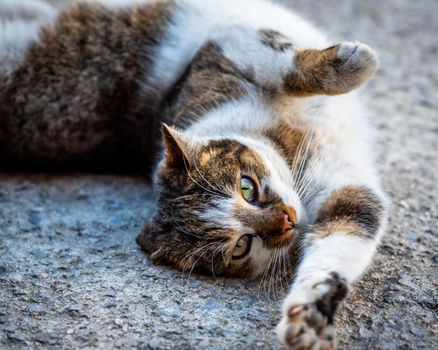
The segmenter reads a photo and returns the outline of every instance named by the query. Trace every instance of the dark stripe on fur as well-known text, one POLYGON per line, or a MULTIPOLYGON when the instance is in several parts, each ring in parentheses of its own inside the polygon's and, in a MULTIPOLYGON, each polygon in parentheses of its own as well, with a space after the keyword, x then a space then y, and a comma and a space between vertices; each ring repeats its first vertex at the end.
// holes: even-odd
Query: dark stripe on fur
POLYGON ((270 30, 266 29, 259 32, 261 41, 263 44, 271 48, 276 51, 282 52, 293 49, 293 45, 290 41, 290 40, 280 33, 274 30, 270 30))
POLYGON ((322 206, 319 212, 317 221, 316 222, 318 231, 323 231, 325 227, 333 226, 338 222, 340 226, 344 225, 349 227, 347 231, 351 232, 351 224, 358 229, 353 233, 371 238, 376 234, 382 222, 382 217, 384 209, 383 205, 379 197, 370 190, 364 187, 345 187, 339 190, 334 191, 322 206))
POLYGON ((178 93, 172 92, 175 101, 170 101, 172 107, 167 114, 175 118, 174 123, 180 126, 184 126, 196 120, 210 110, 214 109, 222 104, 242 97, 246 91, 244 86, 251 82, 247 75, 243 74, 233 63, 224 56, 220 47, 215 42, 209 42, 199 52, 188 69, 185 74, 185 78, 178 87, 178 93))

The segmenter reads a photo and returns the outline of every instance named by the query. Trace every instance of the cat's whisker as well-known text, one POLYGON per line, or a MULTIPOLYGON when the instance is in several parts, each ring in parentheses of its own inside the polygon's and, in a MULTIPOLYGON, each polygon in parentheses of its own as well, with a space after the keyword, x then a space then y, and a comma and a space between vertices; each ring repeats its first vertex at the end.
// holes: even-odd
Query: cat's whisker
MULTIPOLYGON (((273 260, 273 255, 271 254, 269 258, 268 264, 266 266, 263 272, 259 285, 259 294, 262 287, 263 287, 265 295, 267 296, 268 300, 270 300, 269 292, 266 290, 267 284, 267 277, 271 269, 272 264, 273 260)), ((269 285, 268 283, 268 287, 269 289, 269 285)))
POLYGON ((215 195, 210 193, 201 193, 197 194, 192 194, 180 196, 174 199, 176 201, 178 201, 190 198, 197 197, 203 197, 201 196, 210 197, 208 196, 221 198, 223 197, 219 195, 215 195))
POLYGON ((201 172, 196 162, 196 160, 193 160, 193 164, 197 173, 198 173, 201 178, 212 190, 217 191, 220 193, 222 192, 215 186, 209 182, 201 172))
MULTIPOLYGON (((284 274, 282 277, 283 280, 287 280, 286 279, 290 274, 292 267, 290 261, 289 248, 287 247, 283 248, 282 249, 282 254, 284 266, 284 274)), ((288 291, 288 284, 286 281, 286 286, 284 290, 285 295, 288 291)))
POLYGON ((271 293, 271 288, 272 290, 272 295, 273 295, 275 300, 273 301, 277 301, 277 296, 276 298, 277 292, 277 287, 275 283, 275 275, 278 268, 278 251, 276 248, 274 251, 274 262, 273 267, 271 271, 269 282, 269 293, 271 293))
POLYGON ((186 231, 181 228, 179 228, 179 227, 175 229, 180 232, 181 232, 186 235, 194 237, 205 240, 213 239, 211 240, 215 239, 213 238, 204 237, 191 233, 190 233, 186 231))
POLYGON ((226 264, 226 260, 225 258, 224 251, 227 246, 225 243, 222 248, 221 253, 224 264, 226 264))
POLYGON ((271 300, 271 282, 272 274, 275 268, 275 250, 271 256, 273 258, 271 258, 269 267, 267 277, 269 277, 267 280, 267 291, 268 299, 271 300))
POLYGON ((311 185, 315 176, 314 173, 314 169, 315 169, 317 165, 316 165, 311 169, 309 170, 309 174, 311 174, 312 175, 308 175, 304 181, 303 179, 303 183, 301 188, 297 195, 298 195, 299 198, 304 199, 306 198, 308 189, 311 185))
POLYGON ((278 268, 277 272, 275 276, 275 282, 277 287, 276 294, 277 301, 284 291, 283 278, 284 267, 283 264, 283 255, 282 248, 277 248, 278 254, 278 268))
MULTIPOLYGON (((196 249, 185 256, 181 261, 181 265, 183 276, 185 271, 187 271, 188 265, 193 257, 198 255, 198 253, 203 252, 192 265, 190 273, 191 275, 191 273, 199 260, 212 245, 217 244, 217 242, 211 242, 209 243, 196 249)), ((189 274, 189 277, 190 279, 190 275, 189 274)))
POLYGON ((297 194, 300 198, 304 196, 309 185, 313 180, 316 174, 315 172, 316 168, 320 165, 321 160, 318 158, 314 159, 313 159, 309 166, 306 169, 300 181, 299 185, 297 189, 297 194))
POLYGON ((191 273, 192 274, 199 260, 209 251, 211 247, 208 247, 210 248, 204 250, 202 254, 200 254, 200 255, 193 265, 189 273, 188 279, 192 278, 191 277, 191 273))
POLYGON ((191 180, 196 184, 207 192, 211 194, 217 195, 219 196, 222 194, 214 192, 207 188, 202 185, 194 179, 189 170, 186 162, 184 158, 183 157, 184 166, 187 173, 191 180))
POLYGON ((228 194, 224 191, 218 188, 209 182, 205 177, 200 171, 196 163, 196 161, 194 161, 195 170, 197 171, 197 172, 208 186, 213 190, 218 192, 219 193, 225 195, 223 196, 228 196, 228 194))
MULTIPOLYGON (((217 249, 213 252, 211 260, 211 269, 214 279, 216 279, 216 276, 214 270, 214 258, 218 252, 222 251, 222 256, 224 259, 223 251, 226 245, 226 243, 224 243, 222 244, 216 248, 217 249)), ((225 262, 225 259, 224 260, 225 262)))
POLYGON ((269 272, 268 289, 268 294, 270 298, 273 293, 271 292, 272 286, 272 279, 273 271, 275 270, 276 264, 276 253, 274 249, 272 256, 273 256, 273 260, 271 268, 269 272))
POLYGON ((311 146, 311 142, 313 138, 313 133, 310 132, 310 128, 307 130, 309 130, 305 137, 309 138, 305 141, 305 146, 304 153, 300 155, 300 160, 296 175, 299 182, 296 184, 298 188, 299 187, 301 186, 302 178, 305 171, 306 165, 307 162, 308 164, 308 154, 311 146))
MULTIPOLYGON (((318 166, 323 162, 324 158, 324 154, 320 154, 312 163, 312 165, 307 171, 307 173, 305 179, 303 180, 303 184, 298 193, 299 197, 304 199, 308 196, 307 193, 308 188, 312 185, 312 182, 315 177, 317 172, 315 171, 318 166)), ((325 153, 330 155, 333 150, 334 150, 334 146, 330 146, 325 153)))
POLYGON ((314 171, 319 164, 317 159, 314 159, 311 164, 306 170, 300 181, 299 185, 297 189, 297 194, 300 199, 304 195, 307 188, 315 176, 314 171))
POLYGON ((192 278, 191 277, 191 275, 197 264, 200 259, 210 250, 217 244, 220 244, 221 242, 222 241, 218 241, 207 244, 206 246, 200 248, 205 248, 203 252, 201 249, 202 252, 192 266, 192 267, 189 274, 188 279, 192 278))
POLYGON ((279 284, 280 290, 280 294, 278 295, 281 295, 281 293, 284 293, 283 277, 284 269, 284 258, 282 248, 277 248, 277 249, 279 252, 279 270, 277 274, 276 275, 276 283, 279 284))
POLYGON ((300 141, 296 154, 294 158, 292 169, 294 174, 293 181, 294 179, 294 187, 299 187, 300 177, 301 179, 303 169, 305 164, 308 159, 307 158, 308 151, 313 139, 314 135, 314 126, 316 122, 316 116, 310 122, 306 129, 305 133, 300 141), (303 152, 303 147, 306 147, 304 153, 303 152))
POLYGON ((193 263, 191 259, 197 254, 193 255, 193 254, 183 259, 184 262, 182 268, 182 277, 184 277, 184 275, 188 270, 189 266, 190 267, 190 271, 188 275, 187 276, 187 280, 189 281, 191 277, 191 273, 192 273, 194 267, 199 259, 199 258, 194 262, 193 263))

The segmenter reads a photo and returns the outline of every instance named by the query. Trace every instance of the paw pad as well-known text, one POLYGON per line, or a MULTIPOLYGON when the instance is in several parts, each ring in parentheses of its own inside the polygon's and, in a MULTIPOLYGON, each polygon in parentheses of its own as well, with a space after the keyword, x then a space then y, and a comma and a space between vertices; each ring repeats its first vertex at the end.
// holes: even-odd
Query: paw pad
POLYGON ((331 273, 329 278, 313 286, 314 289, 323 284, 325 293, 313 303, 303 304, 291 306, 287 312, 287 317, 282 321, 283 333, 283 341, 288 345, 290 349, 305 349, 320 350, 325 349, 330 350, 336 347, 334 326, 332 326, 333 316, 340 301, 344 299, 348 290, 345 279, 341 278, 337 273, 331 273))

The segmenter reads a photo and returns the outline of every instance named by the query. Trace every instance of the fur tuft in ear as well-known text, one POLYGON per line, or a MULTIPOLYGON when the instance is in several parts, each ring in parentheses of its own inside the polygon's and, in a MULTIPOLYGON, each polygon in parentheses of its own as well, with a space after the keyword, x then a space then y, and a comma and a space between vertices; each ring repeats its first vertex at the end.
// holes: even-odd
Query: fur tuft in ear
POLYGON ((189 161, 188 150, 188 141, 183 134, 164 123, 162 125, 162 131, 163 143, 165 148, 166 156, 166 166, 174 168, 183 168, 190 165, 189 161))

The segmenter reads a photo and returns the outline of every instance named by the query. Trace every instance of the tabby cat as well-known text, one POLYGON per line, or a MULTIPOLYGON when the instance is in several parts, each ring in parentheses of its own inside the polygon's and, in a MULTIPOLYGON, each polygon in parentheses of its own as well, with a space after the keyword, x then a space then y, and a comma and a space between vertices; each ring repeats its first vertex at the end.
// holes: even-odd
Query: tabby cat
POLYGON ((59 11, 36 0, 3 0, 0 5, 0 153, 3 166, 36 165, 62 167, 68 165, 115 166, 151 173, 158 196, 156 212, 145 224, 136 241, 154 262, 168 264, 180 269, 217 275, 250 278, 260 277, 279 262, 290 267, 294 277, 282 309, 282 319, 277 328, 279 340, 293 349, 335 349, 333 317, 339 303, 346 296, 349 285, 359 277, 369 263, 384 229, 386 218, 385 197, 381 190, 373 158, 371 131, 357 96, 351 92, 369 79, 378 67, 377 55, 367 46, 357 42, 345 42, 330 46, 324 36, 300 17, 274 4, 260 0, 154 0, 150 1, 108 0, 76 2, 59 11))

